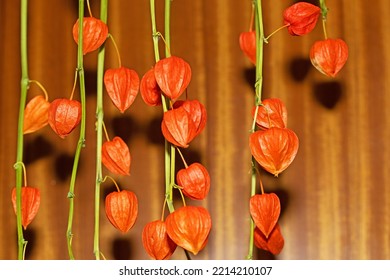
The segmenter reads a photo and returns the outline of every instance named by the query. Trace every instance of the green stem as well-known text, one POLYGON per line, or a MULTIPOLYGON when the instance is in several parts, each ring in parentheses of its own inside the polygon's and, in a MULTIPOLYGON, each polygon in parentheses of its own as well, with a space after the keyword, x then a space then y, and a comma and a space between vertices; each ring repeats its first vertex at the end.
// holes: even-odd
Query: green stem
POLYGON ((69 211, 67 233, 67 242, 69 258, 74 261, 74 256, 72 248, 72 242, 73 236, 72 229, 74 213, 75 181, 76 183, 77 172, 81 151, 85 144, 85 122, 86 118, 85 93, 85 83, 83 63, 83 28, 84 6, 84 0, 79 0, 79 26, 78 41, 77 64, 77 71, 79 76, 80 90, 81 108, 82 112, 80 126, 80 134, 75 153, 68 196, 70 205, 69 206, 69 211))
MULTIPOLYGON (((256 72, 255 95, 255 104, 257 107, 262 104, 262 95, 263 73, 263 52, 265 40, 264 39, 264 32, 262 12, 262 5, 261 0, 255 0, 254 4, 255 6, 255 19, 256 41, 256 72)), ((250 196, 252 197, 256 192, 256 161, 252 155, 251 162, 251 179, 250 196)), ((253 259, 254 235, 254 228, 255 228, 253 220, 251 218, 250 227, 249 249, 248 252, 247 259, 253 259)), ((256 120, 258 111, 258 107, 255 111, 254 119, 252 125, 251 132, 254 132, 256 128, 256 120)))
POLYGON ((326 24, 328 9, 326 5, 325 0, 319 0, 320 7, 321 11, 322 19, 322 25, 325 39, 329 38, 328 37, 326 28, 326 24))
MULTIPOLYGON (((96 260, 100 259, 99 237, 100 227, 100 221, 99 217, 100 209, 100 192, 101 184, 103 180, 102 171, 102 154, 103 128, 103 119, 104 115, 103 106, 103 79, 104 71, 105 49, 104 43, 99 49, 97 67, 97 101, 96 116, 97 120, 96 127, 97 132, 96 157, 96 171, 95 194, 95 212, 94 239, 94 253, 96 260)), ((107 5, 108 0, 101 0, 100 20, 107 24, 107 5)))
MULTIPOLYGON (((23 151, 24 139, 23 135, 24 115, 24 110, 26 102, 28 87, 29 83, 28 72, 27 47, 27 30, 28 0, 21 0, 21 11, 20 15, 21 19, 20 39, 21 57, 21 91, 19 113, 18 124, 17 145, 17 149, 16 162, 23 162, 23 151)), ((16 217, 18 241, 18 259, 20 260, 24 259, 24 252, 27 241, 26 242, 23 235, 22 220, 21 202, 22 172, 22 165, 17 163, 14 167, 16 171, 16 217)))

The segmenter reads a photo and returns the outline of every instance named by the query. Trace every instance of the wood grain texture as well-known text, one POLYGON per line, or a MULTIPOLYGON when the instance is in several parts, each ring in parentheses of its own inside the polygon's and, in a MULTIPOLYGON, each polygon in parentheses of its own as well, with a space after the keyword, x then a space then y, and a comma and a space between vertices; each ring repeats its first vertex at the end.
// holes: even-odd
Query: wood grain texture
MULTIPOLYGON (((265 47, 264 82, 264 97, 277 97, 284 100, 289 114, 288 126, 296 132, 300 140, 298 155, 290 167, 277 178, 261 173, 265 190, 279 194, 282 202, 281 228, 285 239, 285 247, 277 259, 390 259, 390 109, 390 54, 387 47, 390 43, 389 1, 328 0, 328 36, 343 38, 349 45, 349 60, 335 80, 322 75, 311 66, 308 55, 311 44, 323 36, 320 24, 309 36, 291 37, 284 31, 276 34, 265 47)), ((171 52, 188 60, 192 68, 193 77, 187 92, 189 98, 197 98, 207 107, 208 122, 205 130, 184 153, 188 162, 199 160, 209 169, 212 184, 208 198, 203 202, 189 202, 207 207, 214 219, 208 245, 195 259, 244 259, 248 249, 249 223, 250 154, 248 140, 253 102, 254 69, 238 47, 238 35, 249 28, 251 1, 183 0, 172 2, 171 52)), ((136 193, 140 203, 140 215, 133 229, 126 235, 120 234, 107 221, 103 209, 104 195, 114 188, 108 183, 102 185, 101 232, 101 250, 108 259, 149 259, 141 245, 141 231, 146 222, 160 218, 164 196, 163 139, 160 131, 161 108, 146 107, 140 96, 125 114, 118 113, 105 94, 105 121, 111 136, 121 135, 128 144, 132 155, 131 177, 116 178, 121 186, 136 193)), ((65 236, 68 210, 67 194, 78 130, 63 141, 46 126, 41 131, 25 136, 25 158, 29 185, 40 187, 42 194, 41 210, 24 235, 28 241, 27 259, 68 259, 65 236)), ((15 183, 16 133, 20 86, 19 32, 19 4, 8 0, 0 2, 0 142, 0 259, 16 259, 16 221, 10 199, 11 190, 15 183)), ((70 33, 77 16, 77 1, 29 1, 29 78, 39 80, 49 92, 50 100, 70 95, 76 63, 76 46, 70 33)), ((93 259, 93 225, 96 140, 95 130, 96 52, 85 56, 87 96, 87 141, 82 153, 76 191, 73 245, 76 259, 93 259)), ((109 28, 118 45, 123 65, 133 68, 141 75, 153 66, 154 61, 148 0, 109 1, 109 28)), ((282 24, 281 11, 294 1, 263 1, 265 31, 267 35, 282 24)), ((111 43, 107 43, 106 67, 116 67, 117 60, 111 43)), ((158 29, 163 33, 163 1, 157 1, 158 29)), ((32 84, 29 91, 29 98, 39 93, 39 89, 32 84)), ((92 1, 93 13, 99 15, 99 1, 92 1)), ((183 259, 185 254, 179 249, 172 258, 183 259)), ((256 258, 272 258, 272 256, 256 251, 256 258)))

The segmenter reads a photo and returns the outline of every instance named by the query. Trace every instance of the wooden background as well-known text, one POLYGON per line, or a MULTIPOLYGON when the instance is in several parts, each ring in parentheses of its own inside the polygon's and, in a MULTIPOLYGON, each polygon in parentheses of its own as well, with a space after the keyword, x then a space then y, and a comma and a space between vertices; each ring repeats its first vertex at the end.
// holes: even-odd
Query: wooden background
MULTIPOLYGON (((275 35, 265 49, 264 97, 278 97, 284 100, 289 114, 288 126, 296 132, 300 140, 299 152, 293 164, 278 178, 262 174, 266 192, 276 192, 282 200, 282 213, 280 221, 286 245, 277 259, 390 259, 390 143, 390 75, 389 66, 390 22, 388 18, 389 0, 366 1, 360 0, 328 1, 328 36, 342 38, 349 44, 349 60, 335 80, 318 73, 310 64, 308 57, 310 45, 323 36, 320 24, 310 35, 301 38, 289 36, 285 30, 275 35)), ((248 132, 251 125, 251 110, 253 102, 254 69, 238 47, 239 33, 248 30, 252 1, 176 0, 172 2, 172 54, 184 57, 191 65, 194 74, 187 95, 204 103, 208 111, 208 122, 206 128, 185 153, 188 161, 199 160, 206 165, 211 175, 212 185, 208 198, 202 204, 210 210, 214 222, 208 245, 195 259, 244 259, 248 249, 249 216, 248 212, 250 156, 248 145, 248 132)), ((133 229, 127 234, 121 234, 110 225, 101 208, 101 250, 108 259, 148 259, 141 245, 141 233, 144 223, 159 218, 163 199, 163 144, 160 130, 161 108, 146 107, 140 96, 125 114, 119 113, 105 95, 105 121, 111 136, 121 135, 129 145, 132 156, 131 177, 117 179, 121 187, 134 191, 139 198, 140 214, 133 229)), ((41 207, 37 216, 25 233, 28 259, 68 259, 65 236, 68 211, 67 194, 78 130, 62 141, 48 126, 40 131, 25 137, 25 159, 29 185, 41 188, 41 207)), ((9 194, 15 183, 16 135, 20 88, 19 28, 19 1, 2 0, 0 7, 0 259, 16 259, 16 227, 9 194)), ((52 99, 70 96, 76 64, 76 46, 70 33, 77 16, 77 0, 45 1, 29 1, 28 38, 29 78, 42 82, 52 99)), ((73 242, 76 259, 93 259, 93 227, 95 164, 95 130, 96 52, 85 56, 87 92, 87 141, 82 153, 76 188, 74 232, 73 242)), ((143 75, 154 63, 148 0, 109 1, 109 28, 119 47, 123 64, 143 75)), ((282 23, 281 12, 293 1, 263 1, 265 31, 268 35, 282 23)), ((116 58, 112 43, 107 43, 106 67, 116 67, 116 58)), ((163 32, 163 0, 157 0, 158 29, 163 32)), ((99 16, 100 1, 91 1, 94 16, 99 16)), ((39 93, 39 89, 33 84, 28 94, 29 99, 39 93)), ((103 195, 114 189, 109 183, 103 185, 103 195)), ((184 259, 183 251, 176 250, 173 259, 184 259)), ((256 258, 272 258, 272 256, 256 251, 256 258)))

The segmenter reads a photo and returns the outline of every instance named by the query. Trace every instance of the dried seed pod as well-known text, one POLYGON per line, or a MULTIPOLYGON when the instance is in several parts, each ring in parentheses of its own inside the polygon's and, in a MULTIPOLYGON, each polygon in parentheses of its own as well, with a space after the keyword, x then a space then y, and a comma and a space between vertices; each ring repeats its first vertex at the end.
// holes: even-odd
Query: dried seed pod
POLYGON ((139 77, 136 71, 125 67, 121 67, 116 69, 109 69, 105 72, 104 77, 104 81, 105 87, 110 98, 113 103, 118 109, 122 113, 129 108, 134 101, 138 93, 139 89, 139 77))
POLYGON ((46 100, 44 96, 38 95, 31 99, 27 104, 24 111, 24 120, 23 133, 25 134, 32 133, 40 129, 48 124, 48 111, 51 104, 46 100))
MULTIPOLYGON (((25 230, 35 217, 39 209, 40 203, 40 190, 34 187, 25 186, 21 188, 21 197, 22 225, 25 230)), ((15 214, 16 214, 17 210, 16 203, 16 187, 12 188, 11 198, 12 202, 15 214)))
POLYGON ((322 73, 326 75, 331 77, 335 77, 339 71, 343 68, 348 58, 348 46, 343 40, 339 39, 328 39, 324 40, 316 41, 312 46, 310 50, 310 60, 314 67, 322 73))
POLYGON ((156 220, 146 224, 142 232, 142 240, 143 246, 146 251, 150 257, 156 260, 165 260, 169 259, 174 252, 177 246, 171 239, 168 235, 166 229, 166 223, 160 220, 156 220))
POLYGON ((206 246, 211 228, 211 218, 209 212, 204 208, 200 206, 183 206, 168 215, 165 221, 168 235, 177 245, 196 255, 206 246))
POLYGON ((76 126, 80 123, 81 119, 81 104, 78 100, 62 99, 55 99, 50 105, 48 113, 48 122, 54 132, 62 138, 64 138, 74 130, 76 126))
POLYGON ((154 68, 152 68, 146 72, 142 78, 140 84, 140 90, 141 96, 144 101, 147 105, 153 106, 157 106, 162 104, 161 94, 162 94, 161 90, 157 83, 154 72, 154 68))
POLYGON ((255 224, 264 235, 267 239, 278 221, 280 214, 281 207, 280 205, 280 201, 277 195, 273 193, 256 194, 250 198, 250 213, 255 224))
MULTIPOLYGON (((108 36, 108 28, 106 24, 101 20, 94 17, 83 17, 83 53, 84 55, 97 49, 104 43, 108 36)), ((74 41, 78 44, 79 21, 78 18, 73 27, 72 32, 74 41)))
POLYGON ((319 7, 309 3, 305 2, 298 2, 284 10, 283 15, 285 25, 289 25, 287 27, 289 33, 294 36, 301 36, 307 34, 312 31, 315 27, 319 17, 321 11, 319 7))
POLYGON ((207 195, 209 191, 210 187, 210 177, 208 172, 206 168, 202 164, 198 163, 193 163, 187 167, 178 171, 176 177, 178 185, 182 187, 182 192, 187 196, 191 198, 191 199, 200 200, 204 199, 207 195))
POLYGON ((242 32, 239 37, 239 43, 240 47, 243 52, 255 66, 256 64, 256 32, 254 31, 249 31, 247 32, 242 32))
POLYGON ((173 108, 177 108, 182 107, 189 113, 196 127, 196 135, 199 135, 203 130, 207 122, 207 112, 203 104, 201 103, 197 100, 184 100, 186 101, 178 100, 180 101, 177 101, 173 104, 173 108))
POLYGON ((190 83, 192 74, 190 66, 186 61, 179 57, 175 56, 171 56, 160 60, 155 64, 154 70, 156 81, 163 93, 165 95, 171 99, 175 100, 181 96, 190 83))
POLYGON ((112 192, 106 196, 105 203, 105 209, 106 215, 112 225, 120 231, 124 233, 128 232, 132 228, 135 223, 136 219, 138 215, 138 200, 136 196, 133 192, 125 190, 120 191, 116 191, 112 192))
POLYGON ((186 148, 188 147, 190 142, 196 137, 197 133, 197 127, 193 121, 191 115, 182 107, 177 108, 169 110, 164 113, 162 122, 161 127, 163 135, 167 141, 179 147, 186 148))
MULTIPOLYGON (((283 128, 287 127, 287 110, 284 104, 281 99, 275 98, 269 98, 263 100, 261 105, 259 105, 258 112, 256 120, 257 125, 258 125, 263 129, 267 129, 271 127, 276 127, 283 128)), ((252 111, 252 116, 255 113, 256 107, 254 107, 252 111)))
POLYGON ((279 224, 276 224, 274 228, 270 234, 268 238, 266 238, 264 234, 256 227, 254 233, 254 243, 257 248, 271 252, 274 255, 279 255, 282 250, 284 246, 284 240, 279 224))
POLYGON ((279 173, 283 172, 293 161, 297 153, 299 145, 299 141, 297 135, 291 130, 286 128, 272 127, 266 130, 260 130, 255 132, 250 135, 249 145, 252 154, 261 167, 272 174, 277 177, 279 173))
POLYGON ((106 141, 102 146, 102 162, 106 168, 115 174, 122 175, 130 175, 130 171, 131 157, 129 149, 125 142, 120 137, 116 136, 110 141, 106 141))

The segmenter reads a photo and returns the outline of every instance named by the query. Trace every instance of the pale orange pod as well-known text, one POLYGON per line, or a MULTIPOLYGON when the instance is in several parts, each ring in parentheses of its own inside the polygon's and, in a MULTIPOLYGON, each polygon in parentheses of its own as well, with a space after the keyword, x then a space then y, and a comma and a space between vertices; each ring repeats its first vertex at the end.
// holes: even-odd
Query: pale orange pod
MULTIPOLYGON (((84 55, 97 49, 104 43, 108 36, 108 28, 106 24, 101 20, 94 17, 83 17, 83 53, 84 55)), ((73 26, 72 33, 74 41, 78 44, 79 20, 78 18, 73 26)))
POLYGON ((309 33, 314 29, 316 25, 321 12, 320 8, 318 6, 305 2, 298 2, 285 9, 283 13, 284 23, 287 27, 289 34, 295 36, 300 36, 305 35, 309 33))
MULTIPOLYGON (((37 214, 40 204, 40 193, 39 189, 34 187, 25 186, 21 188, 21 211, 22 215, 21 219, 23 228, 26 229, 29 224, 30 224, 37 214)), ((11 194, 11 198, 15 215, 17 211, 16 198, 16 187, 14 187, 11 194)))
POLYGON ((194 99, 195 100, 180 100, 176 101, 173 105, 173 108, 177 108, 182 107, 188 112, 192 119, 195 125, 196 129, 196 135, 198 135, 202 132, 206 125, 207 121, 207 112, 204 105, 200 102, 198 100, 194 99))
POLYGON ((205 247, 208 241, 208 237, 212 226, 211 217, 208 211, 204 207, 198 206, 183 206, 168 215, 165 222, 166 222, 167 232, 170 238, 179 246, 196 255, 205 247))
POLYGON ((254 243, 256 247, 263 250, 268 251, 274 255, 276 255, 280 254, 283 249, 284 245, 284 238, 281 232, 281 229, 279 224, 277 223, 274 228, 270 234, 268 238, 266 238, 264 234, 256 227, 254 231, 254 243))
POLYGON ((178 184, 182 189, 183 194, 192 199, 197 200, 201 200, 205 198, 208 194, 210 189, 210 177, 208 172, 206 168, 202 164, 198 163, 193 163, 185 168, 178 171, 176 175, 176 179, 178 184))
POLYGON ((141 79, 140 86, 140 90, 141 96, 145 103, 150 106, 157 106, 162 104, 162 101, 161 96, 162 92, 160 88, 157 83, 154 72, 154 68, 151 68, 145 73, 141 79))
MULTIPOLYGON (((263 100, 261 105, 258 105, 258 111, 256 119, 256 122, 259 127, 263 129, 267 129, 271 127, 276 127, 283 128, 287 127, 287 111, 286 107, 281 99, 277 98, 268 98, 263 100)), ((256 105, 252 110, 252 115, 254 116, 256 109, 256 105)))
POLYGON ((131 155, 128 147, 126 143, 120 137, 116 136, 112 140, 104 142, 102 146, 102 162, 106 168, 115 174, 120 175, 130 175, 131 155))
POLYGON ((64 138, 72 132, 77 126, 81 120, 81 104, 79 101, 62 98, 60 99, 56 99, 51 102, 48 112, 48 122, 53 131, 62 138, 64 138))
POLYGON ((32 98, 27 104, 25 108, 24 113, 23 133, 25 134, 32 133, 42 128, 48 124, 48 111, 51 103, 47 101, 43 95, 39 95, 32 98))
POLYGON ((174 252, 177 246, 168 235, 166 230, 166 226, 165 222, 160 220, 156 220, 148 223, 144 227, 142 233, 142 240, 143 246, 145 250, 152 259, 159 260, 165 260, 169 259, 174 252))
POLYGON ((280 214, 281 208, 280 201, 278 197, 275 193, 265 193, 261 194, 256 194, 250 198, 250 213, 253 220, 255 224, 264 235, 267 239, 278 221, 280 214))
POLYGON ((240 48, 246 57, 255 65, 256 65, 256 32, 254 31, 247 31, 249 32, 244 32, 240 33, 239 40, 239 44, 240 48))

